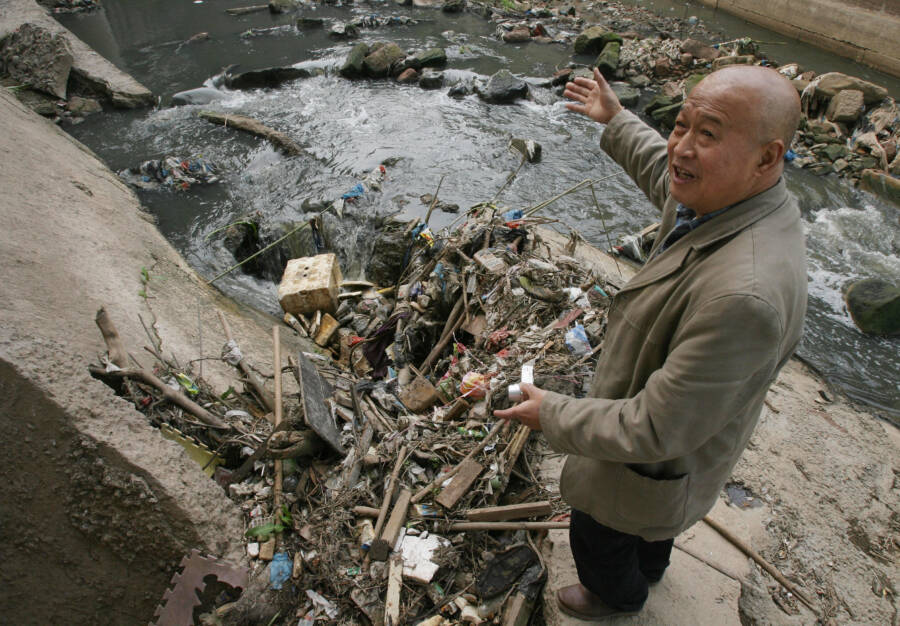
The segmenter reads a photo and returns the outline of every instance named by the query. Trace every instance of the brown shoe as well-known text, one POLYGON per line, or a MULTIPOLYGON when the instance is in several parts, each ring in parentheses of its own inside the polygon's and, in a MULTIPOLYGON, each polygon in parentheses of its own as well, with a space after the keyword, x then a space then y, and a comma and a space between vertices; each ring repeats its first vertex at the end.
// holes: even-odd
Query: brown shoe
POLYGON ((636 615, 639 611, 624 611, 608 606, 595 594, 579 583, 574 584, 557 590, 557 598, 560 609, 565 613, 576 618, 588 621, 621 616, 629 616, 636 615))

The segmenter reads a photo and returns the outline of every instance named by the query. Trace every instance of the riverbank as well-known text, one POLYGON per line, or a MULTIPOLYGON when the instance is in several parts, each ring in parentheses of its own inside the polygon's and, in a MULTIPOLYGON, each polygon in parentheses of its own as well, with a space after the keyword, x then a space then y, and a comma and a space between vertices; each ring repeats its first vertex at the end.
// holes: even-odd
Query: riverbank
MULTIPOLYGON (((165 349, 184 363, 204 354, 216 355, 222 342, 214 310, 225 310, 248 358, 267 364, 271 319, 243 311, 205 286, 145 217, 136 200, 115 175, 78 144, 16 104, 4 93, 0 102, 0 153, 4 157, 0 210, 6 224, 0 255, 5 271, 1 325, 4 368, 4 453, 31 479, 14 480, 3 500, 20 503, 23 512, 10 526, 30 529, 7 539, 2 607, 19 607, 33 585, 33 563, 56 564, 55 594, 66 599, 43 622, 147 621, 180 557, 193 547, 240 561, 243 545, 238 512, 173 443, 164 442, 136 411, 86 374, 86 366, 105 347, 92 321, 96 308, 107 304, 128 346, 146 363, 138 347, 148 342, 137 315, 156 316, 165 349), (53 474, 30 453, 30 445, 58 461, 53 474), (79 578, 70 569, 92 574, 86 591, 66 586, 79 578), (75 493, 52 517, 46 511, 59 505, 55 493, 75 493), (136 582, 117 596, 103 597, 127 578, 136 582), (132 601, 139 615, 116 614, 132 601), (86 481, 102 485, 83 497, 86 481), (10 415, 40 416, 23 422, 9 419, 10 415), (54 241, 53 246, 34 248, 33 241, 54 241), (82 606, 96 607, 90 616, 78 612, 82 606), (85 554, 100 561, 94 568, 85 554)), ((782 373, 769 399, 771 407, 734 475, 763 507, 719 508, 713 512, 798 583, 838 622, 887 623, 895 619, 893 597, 898 574, 896 565, 898 440, 896 429, 830 395, 817 378, 795 362, 782 373)), ((813 617, 700 524, 679 538, 679 544, 749 582, 743 589, 734 580, 679 550, 672 571, 654 591, 646 611, 635 623, 727 623, 811 623, 813 617)), ((551 535, 553 548, 545 616, 555 624, 553 591, 568 582, 563 538, 551 535)), ((221 388, 231 379, 226 366, 215 360, 204 363, 204 376, 221 388)), ((30 604, 26 615, 6 611, 16 623, 38 618, 30 604)))

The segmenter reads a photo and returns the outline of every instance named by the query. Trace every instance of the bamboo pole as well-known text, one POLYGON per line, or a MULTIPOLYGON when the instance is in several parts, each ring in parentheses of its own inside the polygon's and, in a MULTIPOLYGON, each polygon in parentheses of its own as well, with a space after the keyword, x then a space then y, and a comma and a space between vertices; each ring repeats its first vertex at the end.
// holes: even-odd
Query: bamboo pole
POLYGON ((476 531, 485 530, 489 531, 494 530, 542 530, 567 529, 571 526, 569 521, 561 521, 557 522, 456 522, 449 525, 450 532, 476 531))
MULTIPOLYGON (((274 423, 275 429, 279 427, 282 421, 282 376, 281 361, 280 338, 279 326, 274 325, 272 329, 273 339, 274 363, 274 386, 275 390, 274 409, 274 423)), ((274 507, 276 516, 281 507, 282 487, 282 460, 276 459, 274 465, 275 469, 274 484, 274 507)))

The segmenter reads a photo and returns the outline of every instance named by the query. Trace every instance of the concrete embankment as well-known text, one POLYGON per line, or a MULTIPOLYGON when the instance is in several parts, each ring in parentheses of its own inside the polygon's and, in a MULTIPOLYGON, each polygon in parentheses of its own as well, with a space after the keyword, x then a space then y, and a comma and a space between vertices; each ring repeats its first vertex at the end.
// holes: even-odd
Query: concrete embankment
POLYGON ((900 4, 895 0, 808 0, 801 2, 790 0, 700 0, 705 6, 726 11, 749 21, 894 75, 900 77, 900 4))
MULTIPOLYGON (((135 195, 90 151, 0 89, 0 260, 0 455, 4 460, 0 515, 0 609, 8 623, 147 623, 180 559, 193 548, 237 562, 242 559, 240 512, 216 483, 206 477, 176 443, 164 439, 131 404, 88 374, 88 368, 106 350, 93 316, 105 304, 130 353, 143 367, 152 368, 152 358, 141 347, 151 344, 139 320, 155 321, 164 354, 185 363, 200 356, 217 356, 225 339, 215 311, 223 310, 247 359, 270 371, 272 318, 237 306, 207 285, 190 269, 142 211, 135 195), (40 587, 49 595, 39 601, 29 600, 40 587), (149 271, 149 283, 142 284, 142 269, 149 271)), ((220 360, 204 361, 203 378, 220 391, 237 382, 233 371, 220 360)), ((298 348, 285 338, 284 352, 298 348)))

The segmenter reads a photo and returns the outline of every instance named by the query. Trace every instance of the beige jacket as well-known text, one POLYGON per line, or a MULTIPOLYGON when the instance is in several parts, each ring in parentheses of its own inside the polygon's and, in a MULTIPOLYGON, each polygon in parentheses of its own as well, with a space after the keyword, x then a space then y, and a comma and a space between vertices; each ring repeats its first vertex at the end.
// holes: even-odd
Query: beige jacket
MULTIPOLYGON (((801 335, 807 300, 807 277, 804 235, 798 206, 781 179, 774 187, 742 202, 690 232, 645 265, 615 297, 610 308, 606 337, 588 398, 577 399, 550 392, 544 398, 539 416, 546 438, 554 449, 569 454, 560 480, 563 499, 609 527, 650 540, 672 538, 704 516, 714 504, 757 423, 768 388, 797 345, 801 335)), ((663 214, 660 233, 667 234, 674 225, 677 202, 668 196, 666 141, 630 112, 622 111, 610 121, 601 139, 601 145, 629 174, 663 214)))

